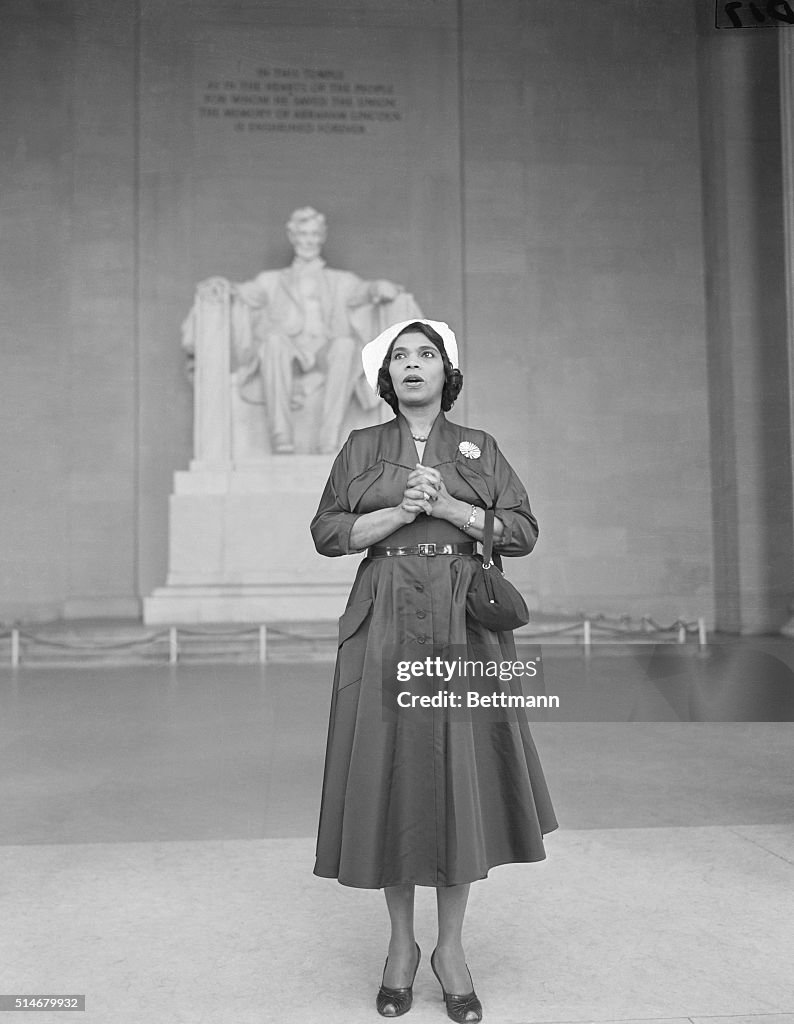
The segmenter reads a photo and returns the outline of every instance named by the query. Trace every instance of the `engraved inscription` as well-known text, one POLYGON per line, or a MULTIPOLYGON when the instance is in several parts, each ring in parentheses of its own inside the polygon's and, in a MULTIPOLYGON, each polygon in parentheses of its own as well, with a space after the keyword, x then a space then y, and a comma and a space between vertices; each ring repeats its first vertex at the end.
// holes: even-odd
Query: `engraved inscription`
POLYGON ((262 66, 246 77, 208 80, 198 95, 197 115, 200 121, 225 125, 235 132, 261 132, 318 133, 360 135, 401 121, 403 117, 400 100, 392 84, 382 82, 350 81, 344 71, 334 68, 310 68, 262 66))

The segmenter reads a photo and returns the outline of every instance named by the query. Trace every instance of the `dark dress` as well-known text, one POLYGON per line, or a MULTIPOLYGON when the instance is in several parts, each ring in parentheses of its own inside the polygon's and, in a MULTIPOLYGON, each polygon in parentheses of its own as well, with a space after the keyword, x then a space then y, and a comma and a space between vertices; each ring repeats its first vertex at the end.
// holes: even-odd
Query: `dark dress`
MULTIPOLYGON (((315 872, 350 886, 374 888, 407 883, 435 886, 460 884, 485 877, 491 867, 502 863, 538 861, 545 857, 543 836, 558 826, 523 708, 501 711, 498 717, 445 709, 385 711, 384 689, 394 691, 394 678, 384 679, 384 651, 399 650, 401 658, 422 659, 443 651, 473 651, 498 661, 516 658, 512 633, 492 633, 465 615, 466 593, 478 563, 474 555, 367 557, 360 564, 339 629, 339 644, 330 714, 315 872)), ((418 457, 406 420, 400 415, 387 423, 352 432, 336 459, 311 528, 317 551, 330 557, 351 553, 350 532, 358 515, 398 504, 418 457)), ((505 529, 497 549, 501 555, 524 555, 533 549, 538 528, 522 484, 489 434, 449 422, 442 413, 437 417, 427 441, 422 463, 438 468, 452 497, 482 508, 494 504, 505 529), (480 456, 467 458, 458 445, 472 441, 480 456)), ((472 541, 470 536, 449 522, 423 515, 377 543, 391 546, 472 541)))

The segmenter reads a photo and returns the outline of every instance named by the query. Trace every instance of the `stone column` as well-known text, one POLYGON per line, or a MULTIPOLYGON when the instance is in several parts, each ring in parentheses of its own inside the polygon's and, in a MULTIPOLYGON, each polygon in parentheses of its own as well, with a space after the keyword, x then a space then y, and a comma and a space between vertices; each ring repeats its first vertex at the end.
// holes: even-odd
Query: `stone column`
POLYGON ((703 6, 700 12, 698 100, 700 104, 711 448, 711 477, 713 502, 716 629, 747 634, 776 632, 787 619, 794 568, 794 536, 791 477, 789 356, 784 233, 780 110, 781 90, 778 63, 778 38, 791 30, 715 31, 703 6))
POLYGON ((219 279, 213 279, 199 286, 196 297, 196 329, 194 399, 194 455, 191 470, 223 470, 231 468, 231 458, 230 333, 230 292, 228 283, 219 279))
MULTIPOLYGON (((792 491, 794 491, 794 38, 790 31, 779 31, 781 113, 781 144, 785 238, 787 318, 789 433, 792 456, 791 469, 792 491)), ((792 614, 781 630, 784 635, 794 637, 794 602, 790 607, 792 614)))

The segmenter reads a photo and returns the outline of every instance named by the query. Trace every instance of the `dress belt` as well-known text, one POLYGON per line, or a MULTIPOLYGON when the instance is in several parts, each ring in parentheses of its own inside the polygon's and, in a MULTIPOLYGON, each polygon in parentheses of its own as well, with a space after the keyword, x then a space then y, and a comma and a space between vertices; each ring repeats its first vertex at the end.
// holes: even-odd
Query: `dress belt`
POLYGON ((424 543, 413 546, 398 547, 374 546, 368 549, 367 556, 371 558, 400 556, 405 555, 433 556, 441 554, 449 555, 458 554, 474 555, 476 551, 476 544, 472 542, 442 544, 436 543, 424 543))

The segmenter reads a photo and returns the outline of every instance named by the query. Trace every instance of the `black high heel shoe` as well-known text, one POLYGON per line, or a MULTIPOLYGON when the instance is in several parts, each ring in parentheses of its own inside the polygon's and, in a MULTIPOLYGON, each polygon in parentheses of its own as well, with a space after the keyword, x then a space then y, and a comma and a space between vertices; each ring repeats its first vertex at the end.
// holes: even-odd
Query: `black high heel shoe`
MULTIPOLYGON (((460 995, 447 993, 434 964, 435 949, 431 955, 431 967, 442 989, 443 996, 446 1006, 448 1017, 458 1024, 473 1024, 482 1020, 483 1012, 481 1003, 473 988, 468 994, 460 995), (473 1011, 477 1018, 468 1018, 467 1014, 473 1011)), ((469 971, 470 982, 471 976, 469 971)))
MULTIPOLYGON (((416 942, 417 958, 415 969, 410 986, 399 988, 390 988, 382 984, 376 998, 376 1007, 380 1015, 386 1017, 397 1017, 406 1013, 411 1009, 413 998, 413 985, 421 958, 421 952, 420 948, 416 942), (394 1013, 384 1012, 387 1005, 394 1006, 394 1013)), ((384 966, 384 976, 388 960, 388 956, 384 966)))

